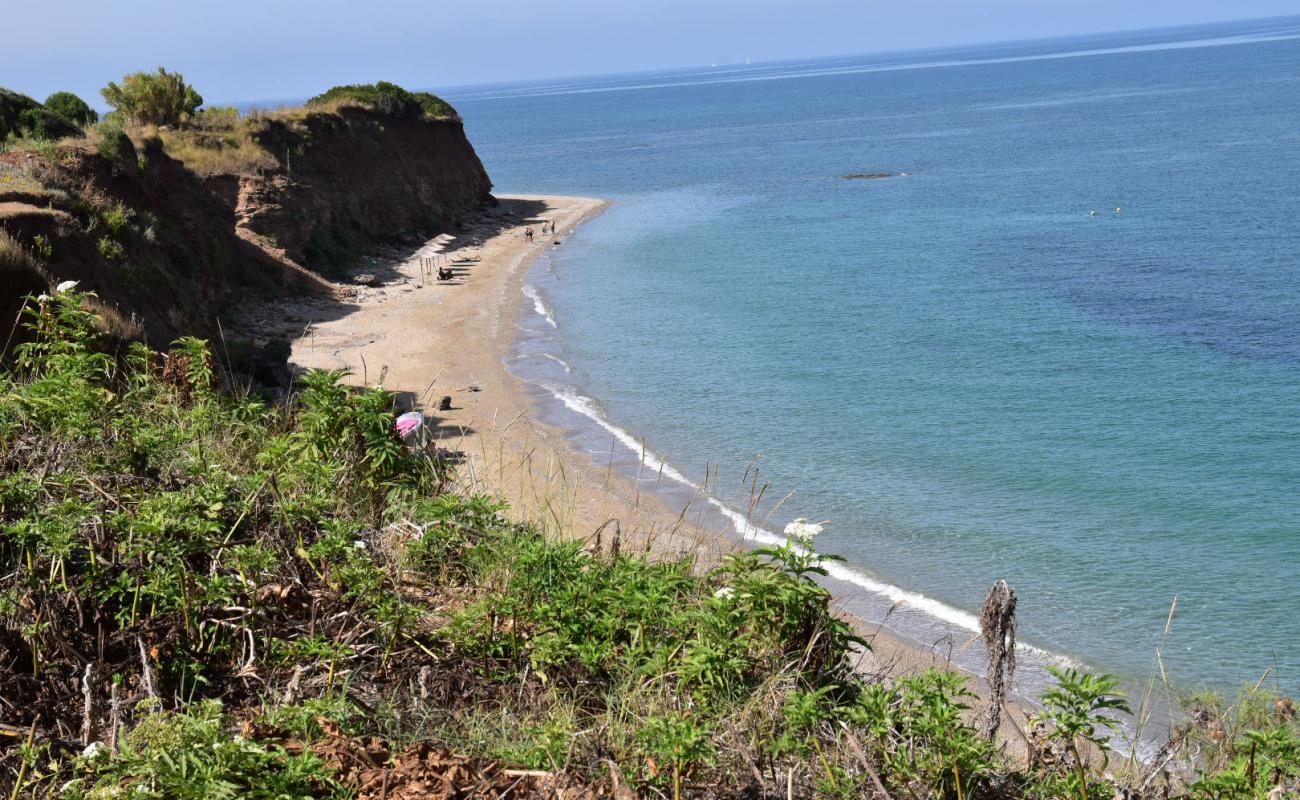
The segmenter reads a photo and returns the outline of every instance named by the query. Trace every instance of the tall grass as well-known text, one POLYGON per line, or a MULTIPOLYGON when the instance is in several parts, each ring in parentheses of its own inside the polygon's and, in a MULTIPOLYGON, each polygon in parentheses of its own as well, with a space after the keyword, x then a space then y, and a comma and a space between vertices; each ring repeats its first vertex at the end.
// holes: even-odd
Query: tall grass
POLYGON ((188 168, 200 176, 225 175, 256 175, 279 166, 276 158, 256 142, 255 135, 260 126, 258 119, 242 115, 234 108, 215 107, 201 110, 183 125, 174 127, 132 126, 128 131, 137 142, 153 137, 160 140, 168 154, 184 163, 188 168))

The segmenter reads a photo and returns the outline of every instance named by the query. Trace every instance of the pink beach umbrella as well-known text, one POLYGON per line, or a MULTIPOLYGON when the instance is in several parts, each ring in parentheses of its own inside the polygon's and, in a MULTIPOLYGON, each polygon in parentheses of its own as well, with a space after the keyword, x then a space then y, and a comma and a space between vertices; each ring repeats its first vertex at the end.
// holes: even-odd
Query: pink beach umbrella
POLYGON ((414 432, 422 426, 424 421, 423 415, 419 412, 408 412, 396 418, 395 425, 399 435, 405 438, 414 432))

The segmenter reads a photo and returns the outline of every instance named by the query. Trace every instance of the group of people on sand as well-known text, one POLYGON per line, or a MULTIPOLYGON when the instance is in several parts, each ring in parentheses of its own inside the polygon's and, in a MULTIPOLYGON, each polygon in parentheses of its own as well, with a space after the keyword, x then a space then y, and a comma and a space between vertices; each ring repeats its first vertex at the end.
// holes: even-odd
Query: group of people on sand
MULTIPOLYGON (((541 225, 541 233, 554 235, 556 232, 556 227, 554 221, 544 220, 541 225)), ((526 242, 531 243, 534 241, 534 229, 530 226, 525 229, 524 236, 526 242)))

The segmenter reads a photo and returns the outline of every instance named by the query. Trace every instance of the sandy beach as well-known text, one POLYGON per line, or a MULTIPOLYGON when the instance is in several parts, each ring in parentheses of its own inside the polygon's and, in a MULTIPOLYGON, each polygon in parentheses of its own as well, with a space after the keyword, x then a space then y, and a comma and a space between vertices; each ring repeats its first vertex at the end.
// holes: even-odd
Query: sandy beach
MULTIPOLYGON (((530 263, 547 248, 560 247, 581 223, 600 213, 609 203, 602 199, 540 195, 506 197, 455 236, 443 235, 420 246, 377 259, 361 271, 376 278, 373 286, 346 286, 337 302, 304 299, 259 308, 245 319, 263 334, 293 337, 291 364, 299 369, 349 370, 348 382, 358 385, 380 385, 399 394, 400 403, 428 414, 439 447, 463 454, 458 490, 503 496, 510 504, 509 516, 539 524, 557 535, 593 538, 599 529, 606 543, 618 529, 624 547, 646 548, 662 554, 691 553, 707 564, 738 546, 726 533, 697 526, 698 501, 686 508, 670 508, 656 495, 641 493, 633 483, 570 444, 566 432, 536 421, 524 382, 507 371, 503 361, 516 337, 523 277, 530 263), (439 267, 454 270, 452 280, 435 280, 439 267), (555 234, 541 235, 542 224, 554 222, 555 234), (451 397, 450 410, 437 410, 443 397, 451 397), (532 243, 525 239, 526 227, 537 232, 532 243)), ((899 640, 857 619, 857 628, 873 645, 859 667, 875 674, 899 674, 927 665, 947 665, 953 642, 926 648, 899 640)))
MULTIPOLYGON (((687 535, 674 514, 567 446, 564 432, 535 422, 522 382, 509 373, 502 362, 514 339, 522 279, 528 265, 546 248, 558 247, 581 224, 608 205, 600 199, 548 196, 507 197, 455 237, 444 235, 358 272, 375 277, 374 286, 347 286, 342 302, 299 300, 262 310, 262 324, 295 334, 290 362, 297 369, 348 370, 347 383, 382 386, 397 393, 402 406, 426 412, 439 447, 463 454, 459 479, 462 491, 491 493, 509 499, 511 516, 543 523, 547 528, 585 537, 612 519, 626 532, 652 533, 661 547, 675 534, 687 535), (452 271, 451 280, 436 280, 439 268, 452 271), (556 233, 541 234, 543 224, 553 224, 556 233), (439 410, 443 397, 450 397, 450 409, 439 410), (535 231, 533 242, 524 238, 527 227, 535 231)), ((681 539, 679 547, 694 549, 703 542, 681 539)))

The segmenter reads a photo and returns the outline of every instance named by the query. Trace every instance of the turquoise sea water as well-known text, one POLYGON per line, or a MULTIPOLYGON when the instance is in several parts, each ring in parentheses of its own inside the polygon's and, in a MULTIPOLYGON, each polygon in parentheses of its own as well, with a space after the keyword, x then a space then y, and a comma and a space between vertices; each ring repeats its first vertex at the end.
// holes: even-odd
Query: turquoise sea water
POLYGON ((960 647, 989 585, 1004 576, 1020 594, 1021 637, 1039 648, 1136 679, 1148 673, 1174 597, 1179 600, 1164 660, 1180 685, 1231 687, 1275 668, 1268 681, 1291 693, 1300 689, 1300 43, 1300 17, 1276 20, 937 51, 684 70, 450 91, 499 192, 594 194, 617 202, 531 272, 519 350, 512 362, 585 447, 635 462, 615 433, 697 484, 718 464, 716 496, 742 511, 736 484, 756 455, 772 501, 793 491, 766 526, 777 531, 794 516, 832 520, 819 546, 847 557, 860 609, 880 616, 909 591, 890 621, 917 641, 960 647), (841 174, 896 174, 879 180, 843 180, 841 174))

